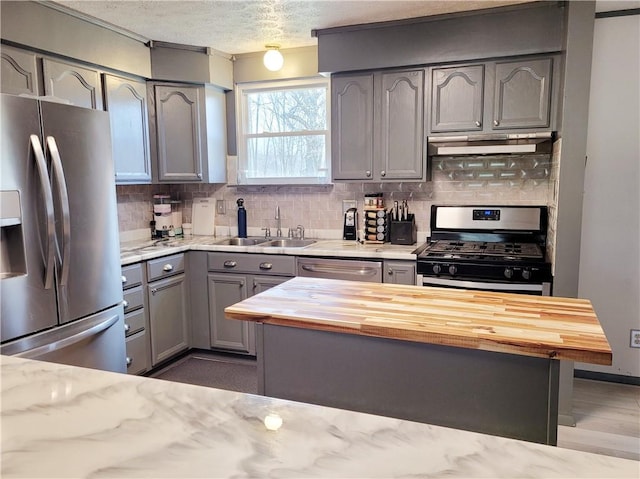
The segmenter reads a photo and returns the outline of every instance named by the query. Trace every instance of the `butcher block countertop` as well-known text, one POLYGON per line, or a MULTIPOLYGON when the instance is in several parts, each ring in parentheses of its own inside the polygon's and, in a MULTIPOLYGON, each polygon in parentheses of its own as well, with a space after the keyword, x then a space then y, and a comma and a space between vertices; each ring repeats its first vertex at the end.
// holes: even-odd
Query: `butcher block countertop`
POLYGON ((607 365, 612 364, 612 351, 590 302, 584 299, 565 298, 467 290, 296 277, 286 282, 224 309, 228 319, 247 320, 269 324, 338 332, 548 358, 607 365))

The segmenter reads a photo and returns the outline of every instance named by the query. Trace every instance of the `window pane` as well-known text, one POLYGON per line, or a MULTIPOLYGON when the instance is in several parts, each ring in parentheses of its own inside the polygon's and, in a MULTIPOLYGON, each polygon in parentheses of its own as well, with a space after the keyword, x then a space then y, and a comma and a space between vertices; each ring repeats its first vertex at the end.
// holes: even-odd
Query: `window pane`
POLYGON ((248 93, 247 97, 248 117, 247 122, 248 134, 262 133, 291 132, 309 130, 326 130, 326 88, 300 88, 272 91, 248 93))
POLYGON ((318 171, 325 168, 325 135, 305 135, 298 136, 251 138, 247 140, 247 178, 313 177, 321 176, 318 171))

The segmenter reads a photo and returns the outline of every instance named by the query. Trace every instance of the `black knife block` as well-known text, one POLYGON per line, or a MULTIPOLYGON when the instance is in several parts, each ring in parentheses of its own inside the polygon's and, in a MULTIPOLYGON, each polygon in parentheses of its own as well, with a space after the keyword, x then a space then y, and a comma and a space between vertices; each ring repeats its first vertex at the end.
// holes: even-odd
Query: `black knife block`
POLYGON ((392 244, 405 245, 412 245, 416 243, 417 239, 417 227, 415 223, 415 216, 412 214, 408 214, 406 221, 396 221, 392 220, 390 223, 390 241, 392 244))

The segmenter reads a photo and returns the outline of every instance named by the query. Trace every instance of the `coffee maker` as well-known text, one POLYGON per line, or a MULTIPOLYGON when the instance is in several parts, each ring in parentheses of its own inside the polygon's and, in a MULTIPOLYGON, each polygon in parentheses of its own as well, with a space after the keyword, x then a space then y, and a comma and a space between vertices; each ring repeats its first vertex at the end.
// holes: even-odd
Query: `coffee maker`
POLYGON ((357 213, 357 208, 349 208, 344 214, 343 237, 344 240, 357 240, 357 226, 358 222, 357 213))

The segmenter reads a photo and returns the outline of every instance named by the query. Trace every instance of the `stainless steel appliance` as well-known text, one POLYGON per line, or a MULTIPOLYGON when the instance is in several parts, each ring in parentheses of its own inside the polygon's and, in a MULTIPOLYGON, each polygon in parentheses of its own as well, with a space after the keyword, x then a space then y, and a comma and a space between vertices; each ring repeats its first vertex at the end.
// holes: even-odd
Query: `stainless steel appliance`
POLYGON ((297 276, 344 280, 372 282, 382 283, 382 261, 352 260, 347 260, 326 258, 298 257, 297 262, 297 276))
POLYGON ((1 199, 9 198, 9 207, 2 207, 1 232, 1 353, 120 372, 126 372, 123 310, 113 162, 111 156, 108 113, 29 98, 1 95, 1 199))
POLYGON ((498 206, 434 206, 431 210, 431 237, 417 252, 418 285, 486 290, 543 295, 551 295, 552 276, 550 263, 546 261, 547 208, 543 206, 524 206, 520 207, 498 206))

